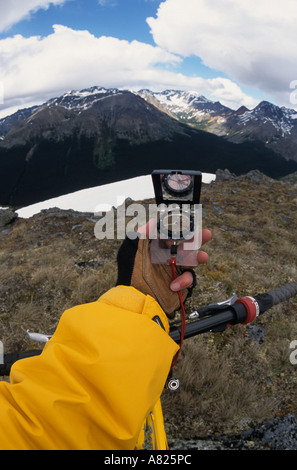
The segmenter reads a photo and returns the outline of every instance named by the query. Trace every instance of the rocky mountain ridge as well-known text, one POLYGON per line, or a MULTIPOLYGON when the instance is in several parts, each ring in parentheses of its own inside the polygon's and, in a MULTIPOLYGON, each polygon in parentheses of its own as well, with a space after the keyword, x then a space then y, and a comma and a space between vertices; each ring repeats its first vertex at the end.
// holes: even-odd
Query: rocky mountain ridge
MULTIPOLYGON (((255 141, 251 140, 234 143, 225 138, 197 128, 174 116, 176 108, 172 107, 170 112, 165 112, 161 105, 149 101, 146 95, 125 90, 92 87, 81 91, 71 91, 40 106, 22 110, 0 121, 0 204, 20 207, 82 189, 148 174, 156 168, 192 168, 208 173, 214 173, 219 168, 226 167, 236 174, 241 174, 256 168, 271 177, 281 177, 297 170, 297 161, 287 160, 278 153, 268 148, 259 140, 255 141)), ((188 110, 194 109, 202 115, 217 116, 216 123, 232 112, 220 104, 210 102, 206 98, 172 91, 162 93, 163 98, 188 110)))
POLYGON ((195 92, 187 92, 175 90, 167 90, 155 93, 148 90, 142 90, 138 93, 148 101, 182 122, 186 123, 219 136, 223 136, 229 141, 239 143, 246 141, 261 141, 269 148, 279 153, 287 160, 292 159, 297 161, 297 110, 277 106, 267 101, 260 102, 254 109, 250 110, 243 106, 236 110, 231 109, 222 105, 218 102, 213 102, 195 92))
POLYGON ((111 129, 115 137, 122 139, 128 139, 134 143, 141 143, 170 138, 174 132, 182 132, 180 125, 166 114, 159 111, 154 106, 147 104, 137 95, 127 91, 122 91, 115 89, 106 89, 99 87, 95 87, 80 91, 72 91, 61 96, 53 99, 38 107, 30 108, 24 111, 19 111, 12 116, 0 120, 0 136, 2 133, 2 140, 1 147, 10 148, 17 145, 22 145, 41 136, 46 139, 57 140, 70 136, 75 133, 80 135, 101 137, 107 127, 111 129))
MULTIPOLYGON (((64 111, 60 117, 65 122, 76 116, 76 121, 69 128, 69 132, 79 126, 79 116, 84 112, 84 117, 87 121, 85 126, 91 134, 95 123, 87 119, 85 112, 95 107, 99 102, 102 108, 102 101, 121 95, 126 96, 131 93, 142 98, 148 103, 162 112, 179 121, 225 138, 232 142, 241 143, 247 140, 254 141, 258 140, 262 142, 268 147, 282 155, 287 160, 292 159, 297 161, 296 145, 297 141, 297 110, 280 107, 266 101, 260 102, 255 108, 250 110, 243 106, 236 110, 227 107, 218 102, 212 101, 196 92, 189 92, 178 90, 167 90, 160 92, 155 92, 145 89, 135 92, 131 92, 114 88, 108 89, 101 87, 96 86, 80 91, 70 91, 59 97, 51 99, 43 105, 21 110, 10 116, 0 119, 0 138, 5 146, 15 144, 17 136, 25 130, 22 124, 28 119, 32 126, 37 116, 42 120, 41 112, 56 107, 61 107, 64 111), (7 138, 5 137, 14 129, 11 135, 7 138)), ((163 137, 154 127, 154 132, 147 135, 148 139, 163 137)), ((120 136, 125 138, 125 132, 121 133, 121 125, 118 130, 120 136)), ((172 122, 168 120, 165 124, 172 126, 172 122)), ((150 108, 151 113, 154 108, 150 108)))

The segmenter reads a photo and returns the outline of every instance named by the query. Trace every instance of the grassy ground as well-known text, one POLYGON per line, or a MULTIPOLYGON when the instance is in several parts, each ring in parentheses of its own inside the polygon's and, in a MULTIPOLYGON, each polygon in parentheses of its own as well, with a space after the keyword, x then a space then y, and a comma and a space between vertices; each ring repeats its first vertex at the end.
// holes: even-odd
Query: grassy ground
MULTIPOLYGON (((297 369, 290 362, 290 342, 297 338, 297 299, 295 298, 272 309, 256 321, 256 325, 264 328, 266 334, 264 343, 249 340, 249 328, 240 325, 221 334, 206 334, 187 341, 176 374, 181 382, 180 390, 174 394, 165 391, 163 401, 166 416, 170 416, 169 410, 175 410, 174 420, 168 417, 168 428, 174 437, 178 437, 180 429, 185 429, 184 437, 213 435, 238 432, 252 425, 289 412, 297 413, 296 398, 297 369)), ((201 266, 197 269, 198 285, 191 303, 194 311, 195 306, 227 298, 235 291, 239 297, 265 292, 291 281, 296 281, 297 248, 296 244, 297 228, 296 212, 297 206, 297 187, 269 180, 259 183, 253 183, 247 179, 240 182, 224 182, 205 187, 202 200, 204 209, 204 226, 212 230, 213 238, 207 249, 210 259, 207 266, 201 266)))
MULTIPOLYGON (((297 415, 296 395, 297 367, 290 363, 290 342, 297 339, 297 298, 273 308, 255 322, 267 332, 263 343, 249 339, 249 329, 241 325, 220 334, 208 333, 185 342, 179 362, 174 372, 181 382, 178 392, 164 391, 162 398, 168 437, 202 437, 237 432, 256 424, 291 411, 297 415)), ((9 233, 0 232, 0 338, 4 342, 5 352, 15 352, 39 346, 26 339, 26 330, 53 333, 63 311, 75 305, 96 300, 100 295, 116 283, 116 254, 121 241, 98 241, 94 235, 94 221, 90 216, 60 211, 41 213, 29 219, 19 219, 12 225, 9 233)), ((211 255, 208 264, 197 268, 198 285, 186 308, 188 312, 208 303, 224 300, 235 291, 239 296, 252 295, 269 290, 296 279, 297 249, 296 245, 297 231, 297 185, 266 179, 257 183, 243 177, 238 180, 202 186, 203 226, 213 231, 213 239, 205 249, 211 255)))

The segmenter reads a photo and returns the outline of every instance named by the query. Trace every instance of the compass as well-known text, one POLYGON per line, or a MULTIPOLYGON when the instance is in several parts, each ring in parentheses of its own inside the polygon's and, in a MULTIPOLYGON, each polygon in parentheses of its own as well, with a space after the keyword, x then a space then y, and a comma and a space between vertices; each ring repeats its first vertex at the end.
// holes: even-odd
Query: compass
POLYGON ((200 171, 173 169, 175 170, 154 170, 152 173, 152 177, 154 188, 156 202, 158 206, 164 204, 168 206, 173 203, 182 204, 191 204, 189 205, 199 204, 200 198, 202 175, 200 171))
POLYGON ((185 196, 190 193, 193 187, 193 179, 191 175, 175 173, 171 173, 163 176, 163 183, 165 188, 170 195, 175 196, 185 196))
POLYGON ((163 214, 160 218, 157 225, 158 230, 160 234, 163 239, 176 240, 182 241, 188 238, 193 235, 194 225, 194 220, 188 212, 174 211, 168 211, 163 214))

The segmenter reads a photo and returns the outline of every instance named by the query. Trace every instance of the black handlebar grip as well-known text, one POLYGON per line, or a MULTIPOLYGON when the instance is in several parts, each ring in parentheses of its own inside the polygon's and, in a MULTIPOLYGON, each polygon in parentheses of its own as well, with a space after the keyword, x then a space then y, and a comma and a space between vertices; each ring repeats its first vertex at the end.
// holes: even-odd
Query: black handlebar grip
POLYGON ((0 364, 0 376, 9 376, 12 365, 16 362, 22 359, 25 359, 34 356, 40 355, 42 351, 40 350, 32 350, 23 352, 17 353, 4 354, 4 364, 0 364))
POLYGON ((297 283, 295 282, 291 282, 279 288, 275 289, 267 293, 272 297, 273 303, 273 305, 276 305, 296 295, 297 293, 297 283))

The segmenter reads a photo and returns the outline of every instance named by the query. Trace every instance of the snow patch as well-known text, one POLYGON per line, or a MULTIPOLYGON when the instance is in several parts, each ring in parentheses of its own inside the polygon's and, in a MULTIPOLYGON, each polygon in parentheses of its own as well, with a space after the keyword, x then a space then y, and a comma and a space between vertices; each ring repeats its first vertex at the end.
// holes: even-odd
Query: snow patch
MULTIPOLYGON (((135 200, 141 200, 154 198, 154 193, 151 175, 146 175, 105 185, 82 190, 25 207, 16 211, 20 218, 29 218, 43 210, 55 207, 66 210, 73 210, 81 212, 88 212, 92 213, 109 211, 112 207, 118 207, 128 198, 135 200)), ((215 180, 216 175, 208 173, 202 173, 202 179, 203 183, 209 183, 215 180)))

